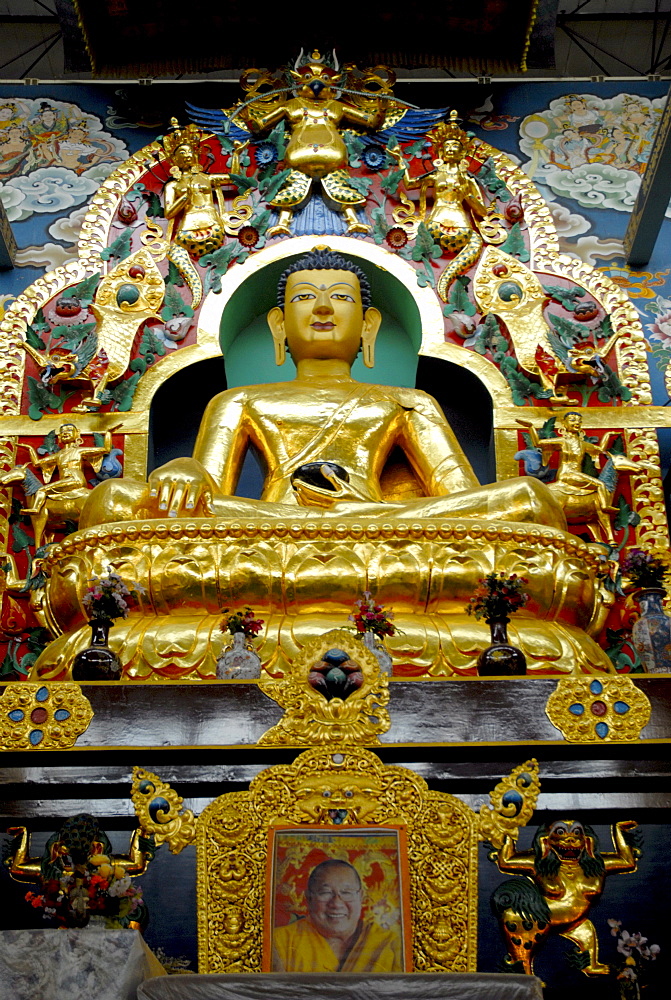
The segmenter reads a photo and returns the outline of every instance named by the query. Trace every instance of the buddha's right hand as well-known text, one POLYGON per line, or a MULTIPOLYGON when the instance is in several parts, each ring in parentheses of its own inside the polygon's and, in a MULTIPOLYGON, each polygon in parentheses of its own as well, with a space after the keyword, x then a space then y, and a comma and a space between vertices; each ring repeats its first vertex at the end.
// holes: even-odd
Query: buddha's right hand
POLYGON ((202 514, 207 517, 213 513, 212 500, 219 490, 212 476, 199 462, 191 458, 177 458, 149 474, 149 502, 156 507, 159 515, 174 517, 202 514))

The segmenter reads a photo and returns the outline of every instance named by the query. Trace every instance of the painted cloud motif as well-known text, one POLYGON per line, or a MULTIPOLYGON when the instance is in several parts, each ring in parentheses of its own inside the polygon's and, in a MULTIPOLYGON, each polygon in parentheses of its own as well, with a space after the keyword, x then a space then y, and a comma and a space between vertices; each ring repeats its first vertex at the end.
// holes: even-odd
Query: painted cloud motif
POLYGON ((584 207, 608 208, 620 211, 630 211, 640 186, 640 179, 648 161, 665 98, 649 99, 638 95, 620 94, 608 99, 589 94, 570 94, 551 102, 548 108, 525 117, 520 126, 520 148, 529 158, 523 169, 533 180, 546 185, 557 195, 573 199, 584 207))
POLYGON ((10 221, 22 221, 37 213, 57 213, 84 202, 116 165, 126 158, 127 150, 123 141, 104 130, 102 122, 95 116, 70 103, 17 97, 0 104, 0 194, 10 221))

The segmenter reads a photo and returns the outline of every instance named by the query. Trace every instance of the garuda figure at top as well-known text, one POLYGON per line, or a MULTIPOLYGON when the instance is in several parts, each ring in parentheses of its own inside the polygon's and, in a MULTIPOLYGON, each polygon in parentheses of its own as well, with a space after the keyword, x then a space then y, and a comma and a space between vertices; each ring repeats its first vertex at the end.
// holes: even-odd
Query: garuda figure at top
POLYGON ((305 61, 301 53, 292 70, 279 71, 280 78, 265 71, 250 70, 241 77, 241 85, 250 95, 245 101, 226 112, 187 105, 192 119, 202 127, 225 133, 233 139, 249 138, 249 133, 260 135, 283 122, 288 125, 290 134, 284 157, 287 174, 269 205, 279 211, 278 223, 268 231, 268 236, 291 235, 290 225, 294 211, 305 205, 319 183, 328 206, 344 214, 348 233, 368 232, 369 227, 357 217, 356 208, 365 205, 366 198, 353 182, 348 172, 348 152, 342 129, 348 126, 358 133, 366 133, 373 143, 384 145, 391 139, 415 140, 445 115, 445 109, 418 111, 394 97, 392 91, 395 75, 388 68, 361 71, 349 64, 340 69, 334 54, 330 66, 318 51, 314 51, 305 61))

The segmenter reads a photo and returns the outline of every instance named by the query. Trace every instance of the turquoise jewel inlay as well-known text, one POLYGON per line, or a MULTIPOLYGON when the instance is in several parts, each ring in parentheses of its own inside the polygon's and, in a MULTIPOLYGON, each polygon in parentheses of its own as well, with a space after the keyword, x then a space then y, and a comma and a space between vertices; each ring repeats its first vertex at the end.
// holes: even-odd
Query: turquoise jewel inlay
POLYGON ((38 702, 43 702, 47 700, 49 696, 49 691, 47 687, 41 687, 36 693, 35 697, 38 702))
POLYGON ((595 730, 596 734, 601 738, 605 738, 608 734, 609 728, 607 724, 603 722, 596 723, 595 730))
POLYGON ((618 701, 613 704, 614 711, 618 714, 623 715, 630 710, 630 706, 626 703, 622 701, 618 701))
POLYGON ((575 703, 569 706, 569 711, 574 715, 579 716, 583 714, 585 710, 583 705, 579 703, 575 703))
POLYGON ((11 721, 16 722, 23 721, 25 714, 22 709, 14 709, 8 713, 8 716, 11 721))
POLYGON ((597 680, 595 680, 590 683, 590 692, 595 695, 600 695, 603 691, 603 686, 601 682, 597 680))
POLYGON ((57 709, 54 714, 55 720, 59 721, 63 721, 70 718, 70 712, 65 709, 57 709))
POLYGON ((37 729, 30 731, 29 737, 29 741, 33 746, 37 746, 42 740, 44 735, 42 730, 37 729))

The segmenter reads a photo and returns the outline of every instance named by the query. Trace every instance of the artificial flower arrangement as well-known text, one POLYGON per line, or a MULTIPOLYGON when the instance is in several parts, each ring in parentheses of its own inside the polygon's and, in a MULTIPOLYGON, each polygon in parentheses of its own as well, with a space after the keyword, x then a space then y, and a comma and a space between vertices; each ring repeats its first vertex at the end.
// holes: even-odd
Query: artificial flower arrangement
POLYGON ((621 564, 621 573, 628 578, 634 588, 663 588, 669 571, 669 557, 664 551, 652 552, 637 548, 630 549, 621 564))
POLYGON ((245 607, 243 611, 236 611, 230 612, 229 608, 222 609, 223 616, 220 626, 221 633, 229 633, 234 636, 237 633, 243 633, 246 639, 254 639, 261 631, 264 624, 264 620, 259 618, 255 618, 253 609, 249 607, 245 607))
POLYGON ((370 631, 380 638, 397 634, 400 630, 393 623, 394 615, 393 611, 387 610, 374 602, 370 592, 366 591, 361 599, 355 603, 355 610, 349 615, 348 620, 354 623, 357 634, 361 636, 370 631))
POLYGON ((650 963, 655 961, 661 950, 660 946, 656 944, 648 944, 648 939, 639 932, 632 934, 622 928, 622 922, 614 919, 607 919, 611 935, 618 938, 617 945, 618 958, 616 962, 611 964, 611 970, 621 985, 620 992, 621 997, 641 997, 640 990, 648 985, 651 977, 650 963))
POLYGON ((525 606, 530 596, 523 589, 528 582, 526 578, 513 574, 509 576, 502 572, 498 573, 492 572, 479 580, 477 588, 466 607, 467 614, 474 615, 476 619, 483 618, 487 621, 494 620, 507 620, 510 615, 525 606))
POLYGON ((146 591, 137 583, 132 583, 130 590, 119 574, 109 569, 107 575, 102 577, 93 576, 89 581, 90 585, 82 601, 85 610, 90 621, 103 620, 112 621, 116 619, 127 617, 130 609, 130 603, 138 600, 139 596, 146 591))
POLYGON ((91 916, 102 916, 111 927, 129 927, 131 923, 144 926, 147 920, 147 909, 144 903, 141 887, 125 874, 123 866, 115 865, 108 855, 99 854, 88 857, 86 869, 76 868, 74 872, 64 872, 59 877, 43 878, 41 891, 37 893, 30 891, 24 897, 36 909, 42 909, 44 920, 54 919, 61 927, 84 927, 91 916))

